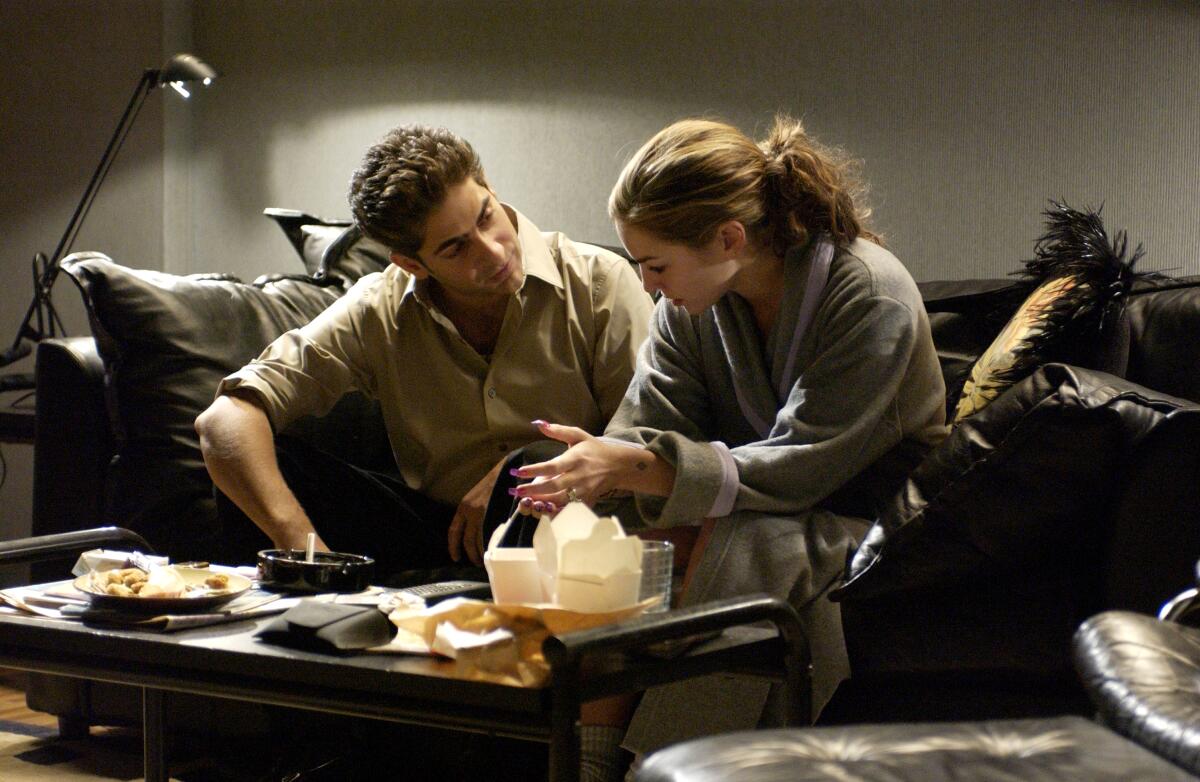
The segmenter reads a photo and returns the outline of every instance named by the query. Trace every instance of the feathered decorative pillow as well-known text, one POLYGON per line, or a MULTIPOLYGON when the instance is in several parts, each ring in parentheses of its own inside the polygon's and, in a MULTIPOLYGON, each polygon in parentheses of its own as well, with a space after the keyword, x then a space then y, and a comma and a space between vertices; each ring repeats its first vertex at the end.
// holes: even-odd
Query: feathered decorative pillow
POLYGON ((1125 231, 1118 232, 1110 241, 1098 211, 1079 211, 1053 200, 1045 213, 1048 229, 1035 243, 1035 257, 1025 263, 1021 276, 1034 288, 986 351, 977 360, 963 388, 954 417, 955 424, 985 407, 1005 390, 1047 362, 1062 362, 1122 374, 1125 342, 1120 338, 1125 297, 1137 275, 1132 268, 1145 252, 1140 244, 1126 260, 1127 242, 1125 231))

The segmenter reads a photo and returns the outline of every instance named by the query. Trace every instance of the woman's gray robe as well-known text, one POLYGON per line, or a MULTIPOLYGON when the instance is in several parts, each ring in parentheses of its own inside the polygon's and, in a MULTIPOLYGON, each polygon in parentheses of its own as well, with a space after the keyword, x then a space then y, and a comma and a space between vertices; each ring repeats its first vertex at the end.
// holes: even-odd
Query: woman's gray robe
MULTIPOLYGON (((843 572, 847 556, 865 532, 868 523, 815 507, 902 442, 930 446, 945 436, 945 390, 923 304, 911 277, 892 253, 863 239, 839 251, 823 236, 787 254, 782 307, 764 345, 748 302, 732 293, 696 317, 664 300, 659 302, 630 387, 606 434, 643 445, 676 466, 675 486, 669 498, 636 497, 639 515, 650 526, 694 525, 709 517, 718 519, 685 599, 691 603, 762 591, 786 598, 798 609, 812 648, 814 718, 849 670, 838 605, 824 597, 843 572)), ((711 679, 652 689, 642 700, 624 746, 641 753, 683 738, 724 729, 754 727, 767 692, 740 679, 734 691, 711 679)))

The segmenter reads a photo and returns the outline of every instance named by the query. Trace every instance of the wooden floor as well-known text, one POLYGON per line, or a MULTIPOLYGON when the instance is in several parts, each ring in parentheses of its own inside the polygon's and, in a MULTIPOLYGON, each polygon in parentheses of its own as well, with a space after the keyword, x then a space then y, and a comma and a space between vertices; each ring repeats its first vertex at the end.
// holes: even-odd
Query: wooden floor
POLYGON ((53 715, 32 711, 27 708, 24 695, 26 676, 24 672, 0 668, 0 720, 3 720, 44 727, 57 727, 57 718, 53 715))

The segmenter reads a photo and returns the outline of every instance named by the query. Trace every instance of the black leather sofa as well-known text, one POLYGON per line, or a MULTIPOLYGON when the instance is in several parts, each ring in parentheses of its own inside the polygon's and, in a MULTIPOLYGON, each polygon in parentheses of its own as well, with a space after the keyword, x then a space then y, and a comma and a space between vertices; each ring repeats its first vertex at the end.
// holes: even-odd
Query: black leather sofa
MULTIPOLYGON (((851 567, 852 577, 840 592, 854 673, 822 716, 827 723, 998 718, 1085 713, 1090 707, 1071 670, 1070 637, 1081 621, 1103 609, 1151 611, 1186 583, 1200 544, 1200 279, 1192 278, 1141 281, 1128 297, 1128 357, 1114 375, 1063 364, 1046 365, 961 426, 916 470, 851 567)), ((39 345, 33 535, 110 525, 131 528, 173 558, 227 560, 191 420, 208 404, 218 379, 251 358, 276 334, 306 321, 362 274, 386 262, 381 251, 344 226, 289 212, 281 223, 304 261, 305 271, 244 283, 222 277, 184 278, 123 268, 94 253, 73 255, 64 274, 81 286, 95 337, 48 340, 39 345)), ((948 388, 954 390, 1029 288, 1006 279, 921 283, 948 388)), ((391 458, 375 408, 363 399, 351 398, 323 420, 302 422, 299 433, 362 464, 391 458)), ((67 706, 34 691, 30 705, 56 714, 67 706)), ((65 563, 56 563, 34 575, 61 578, 65 563)), ((103 722, 95 698, 84 721, 103 722)))

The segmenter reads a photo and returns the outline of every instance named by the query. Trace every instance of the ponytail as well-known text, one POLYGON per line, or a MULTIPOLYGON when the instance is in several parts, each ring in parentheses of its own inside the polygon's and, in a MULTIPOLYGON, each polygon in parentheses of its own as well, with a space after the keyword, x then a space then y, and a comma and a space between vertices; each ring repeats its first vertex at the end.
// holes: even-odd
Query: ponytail
POLYGON ((775 253, 782 254, 791 246, 805 243, 813 232, 827 232, 839 246, 847 245, 860 237, 882 245, 881 238, 865 227, 871 210, 862 205, 865 188, 857 176, 859 164, 839 149, 824 146, 806 134, 800 121, 784 116, 777 116, 768 137, 758 145, 766 158, 763 181, 767 219, 771 227, 771 243, 775 253))

